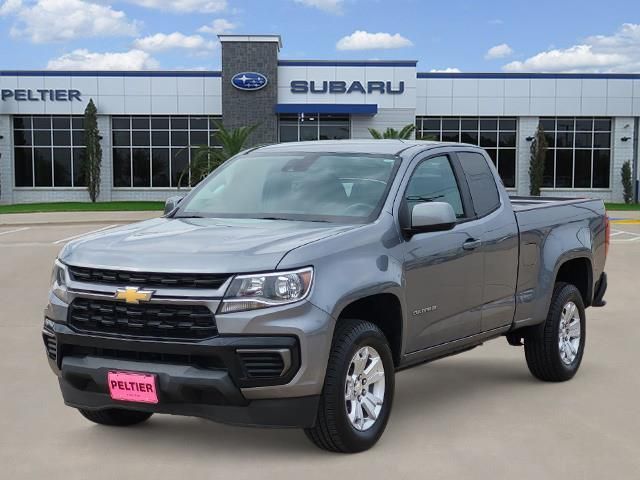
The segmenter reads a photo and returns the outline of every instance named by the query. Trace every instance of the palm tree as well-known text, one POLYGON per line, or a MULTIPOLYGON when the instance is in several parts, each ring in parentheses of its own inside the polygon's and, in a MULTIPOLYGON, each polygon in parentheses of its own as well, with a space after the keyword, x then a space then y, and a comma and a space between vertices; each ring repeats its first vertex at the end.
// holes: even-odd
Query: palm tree
POLYGON ((248 126, 231 129, 226 129, 221 122, 215 121, 215 125, 218 130, 211 136, 215 139, 216 147, 212 147, 205 145, 198 146, 192 156, 190 167, 187 167, 180 175, 178 182, 178 188, 182 185, 183 178, 189 178, 189 169, 191 172, 191 186, 195 186, 225 161, 243 150, 250 134, 254 131, 257 125, 248 126))
POLYGON ((393 128, 388 128, 382 133, 375 129, 371 128, 368 129, 371 135, 375 139, 410 139, 415 129, 416 128, 414 124, 408 124, 399 131, 393 128))

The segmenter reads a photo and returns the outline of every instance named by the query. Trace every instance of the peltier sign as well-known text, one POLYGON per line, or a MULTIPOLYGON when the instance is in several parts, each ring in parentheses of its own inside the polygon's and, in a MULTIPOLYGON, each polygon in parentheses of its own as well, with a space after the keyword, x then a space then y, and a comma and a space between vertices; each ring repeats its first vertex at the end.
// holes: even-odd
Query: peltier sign
POLYGON ((2 101, 7 101, 11 100, 18 101, 46 102, 63 101, 82 101, 80 90, 70 89, 2 89, 0 92, 0 97, 2 101))

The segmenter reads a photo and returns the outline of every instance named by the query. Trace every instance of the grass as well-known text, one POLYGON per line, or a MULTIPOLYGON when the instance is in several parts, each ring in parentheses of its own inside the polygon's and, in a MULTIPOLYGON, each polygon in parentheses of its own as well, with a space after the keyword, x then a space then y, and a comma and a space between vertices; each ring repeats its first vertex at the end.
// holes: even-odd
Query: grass
POLYGON ((84 202, 66 202, 44 203, 17 204, 9 205, 0 205, 0 214, 19 213, 50 212, 71 212, 75 211, 82 212, 111 211, 162 211, 164 207, 164 202, 148 201, 116 201, 112 202, 100 202, 96 203, 84 202))
POLYGON ((607 210, 616 211, 640 211, 640 204, 636 204, 614 203, 605 203, 605 206, 607 210))

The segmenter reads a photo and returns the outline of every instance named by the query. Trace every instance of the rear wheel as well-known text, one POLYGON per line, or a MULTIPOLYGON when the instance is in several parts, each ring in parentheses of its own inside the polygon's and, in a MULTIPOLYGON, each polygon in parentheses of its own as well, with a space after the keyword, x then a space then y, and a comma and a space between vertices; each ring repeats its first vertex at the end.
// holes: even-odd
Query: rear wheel
POLYGON ((390 413, 394 390, 394 368, 391 351, 384 335, 375 324, 360 320, 341 320, 336 330, 328 364, 324 387, 320 402, 315 427, 304 430, 308 437, 319 447, 331 451, 349 453, 357 452, 369 449, 378 441, 386 426, 390 413))
POLYGON ((569 380, 577 373, 584 353, 586 321, 585 310, 581 294, 574 285, 563 283, 556 283, 554 290, 548 315, 544 325, 529 332, 524 339, 526 361, 530 371, 536 378, 545 381, 559 382, 569 380))
POLYGON ((112 426, 128 426, 137 424, 145 421, 151 417, 153 413, 130 410, 119 409, 93 410, 77 409, 84 417, 93 422, 98 424, 112 426))

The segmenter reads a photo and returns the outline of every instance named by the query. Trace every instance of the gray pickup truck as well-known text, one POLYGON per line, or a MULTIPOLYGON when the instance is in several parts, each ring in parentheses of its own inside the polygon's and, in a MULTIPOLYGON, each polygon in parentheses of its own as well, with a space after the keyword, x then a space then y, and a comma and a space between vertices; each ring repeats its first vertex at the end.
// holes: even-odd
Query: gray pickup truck
POLYGON ((97 233, 66 244, 55 263, 42 333, 50 366, 58 377, 65 403, 95 423, 125 426, 145 421, 154 413, 191 415, 234 424, 279 427, 301 427, 315 444, 330 451, 355 452, 371 448, 383 433, 393 404, 395 371, 468 350, 503 335, 511 345, 523 345, 529 371, 540 380, 555 382, 571 379, 580 366, 585 344, 585 308, 602 305, 607 283, 604 271, 610 229, 602 200, 509 197, 485 151, 465 144, 389 140, 287 143, 248 150, 227 161, 183 199, 171 198, 162 217, 97 233))

